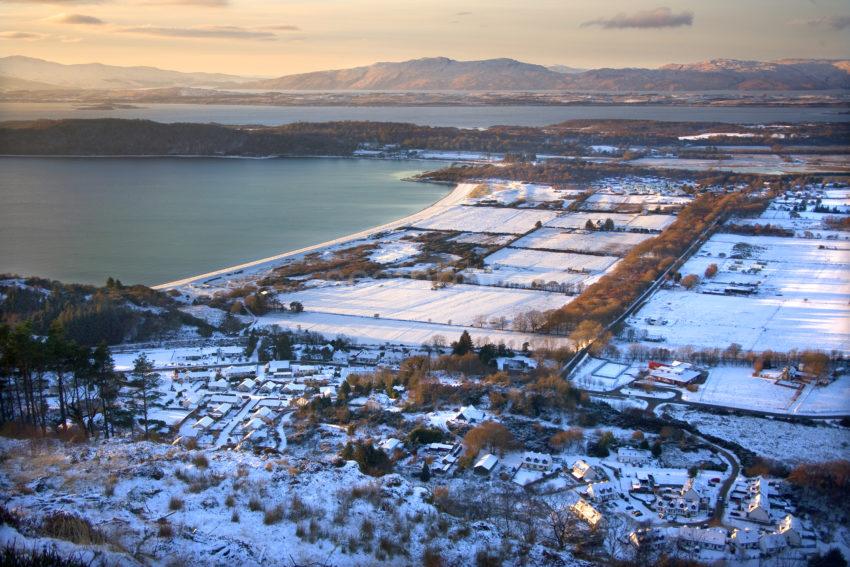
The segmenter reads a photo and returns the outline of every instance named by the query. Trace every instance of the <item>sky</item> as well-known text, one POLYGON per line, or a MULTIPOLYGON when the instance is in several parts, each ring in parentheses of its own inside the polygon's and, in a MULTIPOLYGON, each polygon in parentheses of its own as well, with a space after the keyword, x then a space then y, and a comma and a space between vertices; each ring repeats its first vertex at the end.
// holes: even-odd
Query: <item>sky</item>
POLYGON ((772 60, 782 58, 850 58, 850 3, 845 0, 681 0, 677 1, 613 0, 428 0, 0 0, 0 56, 23 55, 65 63, 97 62, 116 65, 145 65, 184 71, 205 71, 257 76, 273 76, 441 55, 462 60, 508 57, 539 64, 587 68, 610 67, 655 67, 668 63, 687 63, 716 58, 772 60))

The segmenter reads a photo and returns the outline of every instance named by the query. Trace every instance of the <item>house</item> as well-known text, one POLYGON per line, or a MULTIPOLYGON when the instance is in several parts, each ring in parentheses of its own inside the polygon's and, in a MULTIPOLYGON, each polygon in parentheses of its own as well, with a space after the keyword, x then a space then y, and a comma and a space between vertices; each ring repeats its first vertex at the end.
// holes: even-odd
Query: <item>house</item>
POLYGON ((265 368, 267 375, 278 377, 292 377, 292 370, 290 360, 273 360, 268 362, 265 368))
POLYGON ((592 482, 600 478, 599 475, 594 468, 583 460, 577 460, 572 467, 571 473, 574 478, 588 482, 592 482))
POLYGON ((396 438, 388 438, 382 442, 379 446, 379 448, 389 455, 392 455, 395 451, 403 449, 403 445, 402 441, 396 438))
POLYGON ((219 378, 208 383, 207 389, 213 391, 224 391, 229 389, 230 385, 228 381, 223 378, 219 378))
POLYGON ((669 534, 675 528, 664 528, 657 527, 638 529, 629 534, 629 540, 632 546, 639 549, 641 548, 653 550, 659 550, 668 546, 670 539, 669 534))
POLYGON ((759 536, 758 531, 753 531, 748 528, 742 529, 739 528, 734 530, 730 538, 730 543, 734 546, 736 550, 757 549, 759 548, 759 536))
POLYGON ((192 426, 195 430, 202 431, 206 431, 209 427, 213 425, 214 421, 210 416, 205 416, 200 419, 192 426))
POLYGON ((256 366, 252 365, 248 366, 230 366, 220 370, 220 374, 225 377, 233 379, 238 378, 249 378, 256 375, 256 366))
POLYGON ((724 551, 726 543, 726 531, 721 528, 705 528, 686 526, 679 527, 679 544, 681 547, 702 550, 709 550, 724 551))
POLYGON ((764 535, 760 538, 759 545, 763 555, 771 555, 776 554, 784 550, 788 545, 786 538, 782 533, 769 533, 764 535))
POLYGON ((497 456, 487 453, 474 464, 473 470, 475 473, 483 475, 489 475, 495 468, 499 461, 497 456))
POLYGON ((591 500, 598 501, 605 501, 617 495, 614 485, 608 481, 601 481, 603 482, 592 483, 587 486, 586 494, 591 500))
POLYGON ((258 419, 265 421, 272 421, 274 417, 274 412, 269 408, 263 405, 253 412, 252 417, 258 419))
POLYGON ((475 406, 463 406, 459 411, 450 421, 467 422, 465 423, 474 424, 483 421, 487 414, 484 411, 476 409, 475 406))
POLYGON ((691 517, 697 514, 700 508, 698 500, 695 502, 686 500, 680 496, 668 500, 663 498, 659 499, 656 506, 659 512, 664 515, 691 517))
POLYGON ((570 508, 573 513, 588 524, 592 528, 598 527, 602 520, 602 514, 584 499, 579 498, 570 508))
POLYGON ((228 403, 222 403, 217 406, 209 412, 210 416, 216 419, 220 418, 227 414, 232 408, 232 404, 228 403))
POLYGON ((247 378, 241 382, 237 387, 238 390, 244 392, 250 392, 254 389, 256 385, 256 381, 250 378, 247 378))
POLYGON ((648 365, 649 372, 648 379, 653 381, 675 385, 686 385, 692 383, 701 376, 701 372, 695 370, 690 363, 675 361, 668 365, 667 364, 650 361, 648 365))
POLYGON ((789 546, 798 547, 802 545, 802 541, 803 531, 802 524, 799 519, 788 513, 780 522, 778 528, 778 533, 783 534, 789 546))
POLYGON ((280 386, 276 383, 271 381, 265 381, 260 388, 260 391, 264 393, 271 393, 277 390, 280 386))
POLYGON ((748 520, 759 523, 763 523, 766 524, 771 522, 770 509, 769 501, 764 493, 759 493, 754 495, 747 506, 746 515, 748 520))
POLYGON ((641 465, 649 463, 652 457, 650 451, 636 449, 629 447, 620 447, 617 451, 617 458, 618 462, 625 464, 641 466, 641 465))
POLYGON ((336 396, 336 392, 337 390, 335 386, 323 386, 319 388, 319 392, 322 397, 332 398, 336 396))
POLYGON ((693 502, 699 504, 701 500, 701 495, 696 491, 694 483, 694 479, 689 477, 685 482, 680 490, 680 495, 682 499, 688 502, 693 502))
POLYGON ((252 418, 242 427, 246 431, 253 431, 265 428, 265 423, 261 419, 257 418, 252 418))
POLYGON ((545 472, 551 469, 552 461, 551 456, 546 454, 533 452, 524 452, 522 460, 522 466, 527 469, 545 472))
POLYGON ((297 383, 288 383, 283 386, 283 391, 289 393, 297 394, 301 394, 305 392, 307 388, 305 384, 297 383))
POLYGON ((423 448, 428 453, 434 454, 435 453, 447 452, 451 452, 453 448, 453 445, 446 444, 442 443, 430 443, 423 448))

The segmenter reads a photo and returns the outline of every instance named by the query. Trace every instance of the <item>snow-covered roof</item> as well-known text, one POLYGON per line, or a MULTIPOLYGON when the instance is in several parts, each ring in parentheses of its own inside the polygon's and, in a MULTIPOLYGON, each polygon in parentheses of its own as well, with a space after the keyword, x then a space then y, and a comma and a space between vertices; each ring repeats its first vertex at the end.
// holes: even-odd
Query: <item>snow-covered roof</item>
POLYGON ((492 471, 498 462, 499 458, 494 455, 488 453, 482 457, 475 463, 474 468, 482 468, 488 471, 492 471))
POLYGON ((546 454, 528 451, 523 454, 522 463, 527 464, 538 466, 547 466, 551 465, 552 459, 550 455, 546 454))
POLYGON ((482 410, 478 410, 474 405, 467 406, 461 407, 458 413, 454 418, 456 420, 464 420, 470 422, 476 421, 480 421, 486 417, 486 413, 482 410))
POLYGON ((215 407, 211 412, 218 414, 223 415, 229 412, 233 405, 229 403, 222 403, 215 407))
POLYGON ((679 535, 681 539, 700 544, 705 544, 715 546, 723 546, 726 542, 726 531, 721 528, 703 528, 687 526, 681 526, 679 529, 679 535))
POLYGON ((256 385, 256 381, 250 378, 246 378, 246 379, 242 381, 239 385, 240 388, 251 389, 256 385))
POLYGON ((273 414, 272 410, 265 406, 263 406, 258 408, 255 412, 252 413, 253 417, 262 418, 267 418, 273 414))
POLYGON ((291 364, 289 360, 274 360, 268 362, 268 372, 274 373, 283 371, 287 371, 291 369, 291 364))
POLYGON ((594 526, 600 522, 602 518, 601 513, 585 500, 580 498, 572 506, 572 510, 581 518, 590 525, 594 526))
POLYGON ((225 389, 229 387, 229 382, 223 378, 209 382, 208 387, 209 388, 225 389))
POLYGON ((206 429, 211 426, 215 422, 212 418, 208 416, 204 416, 204 417, 200 419, 192 426, 196 429, 206 429))
POLYGON ((380 448, 386 452, 391 452, 402 447, 402 441, 396 438, 389 438, 380 443, 380 448))
POLYGON ((757 531, 755 531, 748 529, 735 529, 730 539, 734 543, 741 545, 756 544, 759 540, 759 535, 757 531))

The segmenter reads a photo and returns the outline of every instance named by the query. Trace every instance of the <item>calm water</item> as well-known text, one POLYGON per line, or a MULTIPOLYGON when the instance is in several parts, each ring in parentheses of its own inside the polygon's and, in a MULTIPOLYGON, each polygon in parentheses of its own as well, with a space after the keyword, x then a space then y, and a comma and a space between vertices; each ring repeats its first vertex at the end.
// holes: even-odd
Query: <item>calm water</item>
POLYGON ((111 274, 126 283, 158 284, 321 242, 390 221, 425 208, 448 192, 444 186, 401 181, 404 176, 442 164, 430 162, 335 159, 285 159, 263 160, 190 158, 0 158, 0 272, 44 276, 69 282, 102 283, 111 274))
POLYGON ((543 126, 573 119, 641 119, 667 121, 709 121, 733 123, 796 122, 822 121, 827 122, 850 121, 850 115, 845 108, 722 107, 624 106, 498 106, 466 107, 292 107, 168 104, 145 104, 143 108, 105 111, 101 110, 77 110, 70 103, 1 103, 0 108, 0 120, 17 120, 108 117, 149 119, 161 122, 215 122, 225 124, 253 124, 276 125, 301 121, 312 122, 343 120, 359 120, 409 122, 424 125, 475 128, 499 125, 543 126))

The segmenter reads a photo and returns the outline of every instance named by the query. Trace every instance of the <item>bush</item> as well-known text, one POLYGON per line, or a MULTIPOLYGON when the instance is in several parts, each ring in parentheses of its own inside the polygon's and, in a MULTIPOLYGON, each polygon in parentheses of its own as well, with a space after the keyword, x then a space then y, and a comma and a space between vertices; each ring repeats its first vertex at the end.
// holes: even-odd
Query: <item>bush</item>
POLYGON ((231 516, 231 522, 235 523, 239 523, 240 521, 240 516, 238 511, 234 510, 231 516))
POLYGON ((165 520, 158 521, 158 536, 162 538, 169 538, 173 537, 173 528, 171 523, 165 520))
POLYGON ((206 456, 202 454, 198 454, 192 458, 192 462, 196 467, 201 468, 206 468, 209 466, 209 462, 206 456))
POLYGON ((283 519, 284 515, 284 509, 282 505, 279 504, 271 508, 266 509, 264 512, 264 516, 263 521, 265 525, 273 525, 279 523, 283 519))
POLYGON ((106 539, 104 535, 98 530, 94 528, 88 520, 67 512, 57 511, 48 515, 43 519, 42 528, 45 535, 58 539, 69 541, 73 543, 85 545, 97 545, 105 543, 106 539))
POLYGON ((248 506, 249 510, 254 512, 262 510, 263 506, 261 501, 258 496, 253 496, 249 499, 248 506))
POLYGON ((169 498, 169 510, 174 511, 182 510, 184 506, 184 500, 178 496, 174 495, 169 498))
POLYGON ((16 547, 12 544, 6 544, 6 546, 0 550, 0 566, 9 567, 90 567, 92 563, 83 561, 74 557, 62 557, 54 549, 24 549, 16 547))

